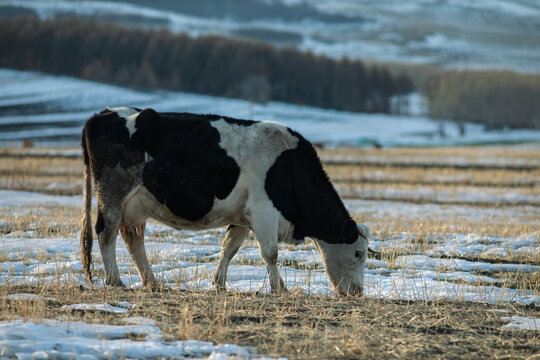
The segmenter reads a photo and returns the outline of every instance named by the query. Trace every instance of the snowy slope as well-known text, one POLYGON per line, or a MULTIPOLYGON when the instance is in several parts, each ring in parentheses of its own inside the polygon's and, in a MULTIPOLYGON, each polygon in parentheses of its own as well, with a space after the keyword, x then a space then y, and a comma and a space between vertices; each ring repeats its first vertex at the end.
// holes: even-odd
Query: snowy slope
MULTIPOLYGON (((248 101, 176 92, 142 92, 104 84, 72 78, 55 76, 38 73, 0 69, 0 145, 19 144, 22 139, 31 139, 44 143, 63 143, 72 145, 79 144, 83 121, 107 106, 135 106, 141 108, 151 107, 159 111, 170 111, 219 114, 239 118, 251 118, 248 101)), ((446 137, 439 136, 441 123, 425 117, 354 113, 274 102, 264 105, 254 105, 252 115, 255 120, 271 120, 281 122, 298 131, 312 141, 330 144, 344 144, 356 146, 371 146, 374 142, 384 146, 398 146, 417 145, 422 146, 501 142, 540 141, 540 131, 522 130, 485 132, 481 125, 466 124, 466 137, 460 137, 456 126, 449 122, 443 125, 446 137)))
POLYGON ((298 48, 333 57, 347 56, 352 58, 419 63, 428 63, 457 68, 497 68, 540 73, 540 3, 535 0, 478 0, 474 1, 454 0, 445 1, 433 0, 390 1, 359 0, 355 1, 345 0, 320 1, 316 0, 283 0, 279 1, 247 0, 232 3, 209 0, 182 5, 163 2, 128 0, 124 2, 50 0, 7 0, 2 3, 32 8, 41 17, 51 17, 57 14, 77 14, 84 17, 99 18, 129 26, 166 27, 175 32, 185 32, 192 35, 213 34, 254 38, 280 45, 293 45, 298 48), (284 2, 289 8, 283 7, 284 2))

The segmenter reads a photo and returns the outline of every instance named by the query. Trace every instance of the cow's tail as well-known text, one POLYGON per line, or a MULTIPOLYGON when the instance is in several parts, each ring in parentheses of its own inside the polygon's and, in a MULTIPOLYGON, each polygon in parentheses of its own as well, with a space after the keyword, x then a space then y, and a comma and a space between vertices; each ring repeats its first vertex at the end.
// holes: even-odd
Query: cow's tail
POLYGON ((81 142, 84 162, 84 181, 83 190, 84 204, 82 218, 82 222, 80 240, 80 254, 84 273, 87 279, 93 284, 92 273, 92 256, 91 254, 93 242, 93 236, 91 224, 92 191, 92 179, 90 166, 90 162, 87 145, 86 136, 86 127, 82 134, 82 138, 81 142))

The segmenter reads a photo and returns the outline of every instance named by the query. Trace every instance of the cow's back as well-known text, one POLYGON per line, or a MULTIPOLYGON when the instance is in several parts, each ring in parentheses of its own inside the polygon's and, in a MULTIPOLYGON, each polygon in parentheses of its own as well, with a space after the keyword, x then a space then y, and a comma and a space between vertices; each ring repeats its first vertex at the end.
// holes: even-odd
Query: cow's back
POLYGON ((90 119, 86 124, 85 131, 91 156, 96 164, 94 174, 97 182, 112 184, 100 188, 115 188, 113 196, 126 196, 137 187, 142 187, 147 198, 149 194, 169 211, 170 215, 195 223, 206 223, 217 217, 221 217, 228 210, 237 212, 249 195, 265 199, 264 183, 268 170, 282 152, 295 147, 298 140, 285 126, 271 122, 259 122, 238 120, 214 115, 201 115, 186 113, 157 113, 153 110, 125 109, 106 110, 90 119), (117 186, 118 182, 124 183, 119 192, 117 186))

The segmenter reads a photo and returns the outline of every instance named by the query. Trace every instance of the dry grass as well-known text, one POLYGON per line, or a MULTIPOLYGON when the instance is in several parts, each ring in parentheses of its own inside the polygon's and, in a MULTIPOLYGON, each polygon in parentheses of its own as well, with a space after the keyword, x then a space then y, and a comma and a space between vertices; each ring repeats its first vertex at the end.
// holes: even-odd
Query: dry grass
MULTIPOLYGON (((479 222, 474 219, 468 219, 464 216, 443 220, 439 219, 435 220, 417 219, 411 220, 391 218, 381 219, 379 216, 362 216, 363 221, 367 221, 372 228, 372 232, 378 235, 379 238, 384 239, 394 234, 408 234, 412 237, 418 239, 440 235, 451 234, 455 233, 462 234, 476 234, 482 236, 491 236, 495 235, 503 237, 519 237, 525 234, 533 234, 540 230, 538 225, 526 222, 527 218, 519 219, 522 221, 496 221, 499 219, 494 219, 490 221, 483 221, 479 222)), ((537 220, 531 216, 530 221, 537 220)))
POLYGON ((286 296, 231 292, 224 294, 211 291, 191 291, 165 290, 153 292, 142 290, 131 290, 53 285, 44 287, 0 287, 0 296, 16 293, 34 293, 60 300, 56 302, 42 300, 28 301, 1 299, 2 319, 54 318, 67 316, 71 319, 94 323, 120 324, 125 315, 85 311, 64 310, 60 306, 79 303, 107 302, 113 304, 124 300, 138 306, 128 316, 140 316, 156 320, 163 331, 172 338, 205 340, 217 343, 231 343, 256 347, 256 352, 275 357, 284 356, 292 359, 413 358, 431 359, 436 358, 527 358, 540 351, 539 333, 523 331, 501 331, 501 326, 508 322, 501 317, 512 315, 539 317, 540 311, 526 307, 498 306, 444 301, 426 302, 415 302, 369 298, 337 298, 322 296, 307 296, 300 293, 291 293, 286 296), (501 308, 509 312, 499 312, 501 308))
POLYGON ((322 159, 338 156, 344 156, 359 159, 371 159, 392 160, 407 160, 411 163, 417 162, 421 163, 434 162, 453 164, 461 162, 465 162, 471 164, 484 164, 493 162, 501 164, 507 163, 512 164, 527 164, 540 167, 540 149, 536 148, 526 148, 499 146, 493 147, 459 147, 437 148, 399 148, 377 149, 353 148, 345 148, 325 149, 319 152, 322 159))
MULTIPOLYGON (((343 195, 349 198, 410 201, 417 202, 438 202, 439 194, 448 197, 448 202, 463 203, 458 194, 473 192, 478 188, 483 192, 501 198, 501 203, 519 204, 528 202, 521 199, 524 195, 532 198, 529 202, 537 207, 540 191, 540 150, 534 149, 500 148, 452 148, 430 149, 371 149, 342 148, 320 150, 321 159, 342 158, 365 161, 370 164, 339 166, 328 164, 325 167, 329 175, 343 195), (498 168, 478 169, 473 166, 495 164, 498 168), (438 167, 445 164, 459 164, 464 167, 438 167), (522 165, 530 168, 527 170, 511 168, 522 165), (514 195, 515 200, 504 200, 509 194, 514 195), (393 166, 396 162, 401 163, 399 167, 393 166), (437 168, 428 165, 437 163, 437 168)), ((74 195, 82 192, 82 160, 79 156, 49 157, 43 156, 48 149, 25 149, 6 148, 0 150, 0 188, 6 189, 38 191, 53 194, 74 195)))
POLYGON ((0 217, 3 221, 0 225, 0 234, 8 234, 18 232, 25 232, 32 231, 35 236, 41 238, 47 238, 60 236, 65 237, 73 236, 76 232, 80 230, 80 225, 78 222, 80 215, 80 209, 71 207, 63 207, 56 205, 42 207, 29 210, 27 207, 11 207, 0 209, 0 217))
POLYGON ((388 166, 364 166, 346 165, 342 166, 330 165, 326 165, 325 169, 333 181, 348 183, 354 183, 360 186, 367 183, 388 184, 385 186, 391 186, 395 184, 444 185, 465 185, 483 187, 540 187, 540 169, 531 171, 510 171, 503 169, 496 169, 474 170, 466 169, 446 168, 436 169, 410 166, 408 168, 388 166))
POLYGON ((64 195, 73 195, 82 193, 82 179, 83 169, 82 158, 67 158, 51 157, 37 158, 20 156, 20 157, 3 157, 0 151, 0 188, 7 189, 16 190, 37 191, 51 194, 64 195))

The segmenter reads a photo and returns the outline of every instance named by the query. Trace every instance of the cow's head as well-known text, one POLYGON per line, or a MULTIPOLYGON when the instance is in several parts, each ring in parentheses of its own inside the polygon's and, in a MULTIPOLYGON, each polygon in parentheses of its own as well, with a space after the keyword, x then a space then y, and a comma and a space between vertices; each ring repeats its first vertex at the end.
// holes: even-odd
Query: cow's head
POLYGON ((370 228, 366 225, 362 224, 356 225, 352 219, 343 224, 341 237, 345 241, 342 243, 331 244, 321 239, 314 239, 318 249, 323 259, 328 277, 337 295, 362 295, 363 291, 364 266, 368 253, 368 241, 371 235, 370 228))

